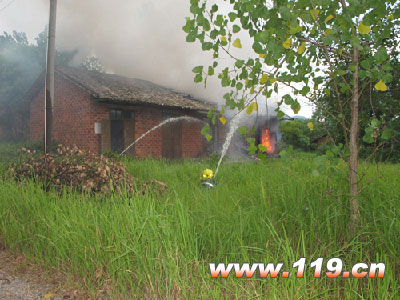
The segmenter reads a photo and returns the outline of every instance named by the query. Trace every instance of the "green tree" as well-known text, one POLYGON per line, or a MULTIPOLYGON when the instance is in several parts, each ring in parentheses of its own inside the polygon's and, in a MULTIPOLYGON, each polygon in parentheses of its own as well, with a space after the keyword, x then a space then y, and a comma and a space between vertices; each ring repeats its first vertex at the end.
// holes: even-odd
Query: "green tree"
POLYGON ((312 151, 317 149, 318 144, 318 139, 324 136, 325 132, 324 128, 317 122, 311 120, 295 119, 292 121, 279 121, 279 130, 282 135, 280 143, 280 149, 282 145, 285 149, 287 145, 290 145, 297 149, 304 151, 312 151))
MULTIPOLYGON (((30 44, 27 39, 25 33, 15 31, 11 34, 4 32, 0 37, 0 125, 6 132, 6 138, 9 140, 20 140, 24 138, 23 134, 27 126, 26 119, 28 121, 27 110, 22 109, 22 101, 24 96, 41 72, 45 69, 46 59, 46 48, 47 42, 46 31, 44 31, 36 37, 36 44, 30 44)), ((56 51, 56 64, 61 65, 67 65, 72 59, 77 51, 56 51)))
POLYGON ((282 113, 279 108, 283 103, 290 106, 296 114, 300 108, 300 102, 292 95, 306 97, 318 105, 318 96, 331 91, 325 86, 331 81, 337 94, 336 100, 340 113, 337 117, 341 123, 346 146, 350 151, 348 162, 350 220, 349 225, 351 232, 355 232, 359 221, 358 190, 358 118, 360 94, 365 87, 360 83, 360 79, 364 80, 364 84, 371 82, 377 90, 387 90, 387 83, 392 80, 390 54, 397 45, 398 29, 400 17, 400 9, 397 1, 351 0, 332 1, 324 0, 275 1, 251 0, 229 0, 231 5, 228 13, 220 12, 218 3, 208 5, 207 1, 190 0, 190 11, 194 17, 187 19, 183 30, 187 33, 186 42, 200 41, 203 50, 213 52, 214 63, 206 68, 198 66, 193 69, 195 82, 206 81, 208 76, 218 75, 222 86, 233 88, 225 96, 227 106, 241 110, 247 107, 250 112, 256 108, 252 104, 258 96, 262 95, 267 99, 283 85, 293 90, 283 96, 278 109, 278 118, 282 113), (351 93, 350 106, 351 116, 350 128, 346 125, 341 94, 347 90, 351 93), (250 57, 239 51, 232 52, 233 48, 242 49, 242 42, 239 34, 246 35, 251 39, 253 53, 250 57), (216 70, 221 53, 227 54, 233 61, 232 65, 216 70))
MULTIPOLYGON (((376 159, 395 161, 400 161, 400 142, 399 138, 400 130, 400 57, 397 53, 396 55, 391 56, 393 70, 392 71, 393 80, 387 84, 388 90, 384 92, 378 91, 372 87, 372 82, 368 85, 362 84, 366 87, 360 96, 359 117, 359 127, 360 125, 359 137, 361 142, 360 149, 360 157, 369 158, 374 154, 376 159), (376 149, 381 149, 378 153, 376 149)), ((337 97, 331 81, 328 86, 331 91, 329 95, 321 95, 318 100, 319 106, 315 112, 313 117, 324 123, 330 130, 330 135, 334 137, 335 141, 344 143, 345 139, 343 134, 342 127, 335 116, 339 115, 340 113, 335 101, 337 97)), ((344 101, 343 104, 346 126, 350 128, 350 120, 351 113, 349 105, 349 101, 344 101)), ((344 99, 349 99, 350 95, 345 92, 340 96, 344 99)))

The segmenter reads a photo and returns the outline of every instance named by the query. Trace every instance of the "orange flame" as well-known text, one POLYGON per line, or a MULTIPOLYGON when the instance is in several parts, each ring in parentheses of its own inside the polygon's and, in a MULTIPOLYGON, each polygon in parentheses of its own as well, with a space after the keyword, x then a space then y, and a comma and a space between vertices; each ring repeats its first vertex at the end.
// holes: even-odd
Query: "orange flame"
POLYGON ((262 131, 261 141, 263 146, 265 146, 267 149, 267 153, 269 154, 273 154, 274 150, 274 147, 272 141, 271 143, 271 139, 270 134, 268 129, 266 129, 262 131))

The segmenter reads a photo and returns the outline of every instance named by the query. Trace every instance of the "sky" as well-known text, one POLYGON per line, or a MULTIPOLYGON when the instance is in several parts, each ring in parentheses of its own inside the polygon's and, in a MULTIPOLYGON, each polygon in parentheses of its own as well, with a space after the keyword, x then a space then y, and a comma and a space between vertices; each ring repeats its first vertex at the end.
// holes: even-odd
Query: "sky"
MULTIPOLYGON (((202 52, 200 42, 190 43, 185 42, 186 35, 181 28, 185 23, 185 17, 190 16, 189 7, 189 0, 137 0, 133 1, 119 0, 64 0, 58 2, 57 11, 56 46, 58 50, 69 50, 78 49, 78 53, 73 63, 77 65, 87 56, 95 55, 100 59, 108 72, 130 77, 145 79, 166 86, 189 93, 197 97, 224 104, 223 96, 228 90, 220 87, 219 79, 215 76, 208 79, 206 89, 202 83, 198 84, 193 83, 194 74, 190 71, 197 65, 211 65, 211 52, 202 52)), ((25 32, 30 42, 34 42, 34 38, 43 30, 48 22, 49 14, 49 0, 0 0, 0 31, 12 32, 13 30, 25 32)), ((242 37, 243 49, 235 49, 238 56, 247 57, 251 52, 251 44, 249 39, 242 37)), ((310 117, 312 113, 312 106, 305 100, 301 100, 302 108, 297 115, 310 117)), ((282 89, 277 96, 272 99, 268 99, 268 103, 273 106, 286 91, 282 89)), ((257 99, 262 112, 265 106, 266 98, 257 99)), ((288 108, 283 110, 289 115, 294 116, 293 111, 288 108)), ((226 11, 230 8, 226 6, 221 9, 226 11)), ((226 57, 226 64, 230 63, 226 57)))

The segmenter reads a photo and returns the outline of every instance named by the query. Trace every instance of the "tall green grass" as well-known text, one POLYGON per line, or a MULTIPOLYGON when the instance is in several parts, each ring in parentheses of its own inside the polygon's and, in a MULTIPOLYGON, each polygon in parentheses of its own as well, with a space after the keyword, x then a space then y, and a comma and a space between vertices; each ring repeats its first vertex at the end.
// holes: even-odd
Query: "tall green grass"
MULTIPOLYGON (((313 166, 311 157, 305 156, 286 164, 276 159, 267 162, 225 163, 221 168, 215 189, 208 190, 200 188, 199 177, 204 168, 214 166, 204 162, 172 162, 152 160, 126 162, 132 175, 145 179, 155 178, 167 183, 170 193, 164 195, 148 194, 131 198, 127 196, 95 199, 78 193, 47 194, 33 183, 17 184, 3 180, 0 184, 0 233, 6 245, 46 265, 59 268, 83 278, 83 283, 94 295, 98 289, 107 288, 113 299, 167 298, 171 299, 399 299, 400 213, 400 165, 379 165, 380 179, 371 181, 360 194, 362 222, 357 236, 349 236, 347 230, 348 217, 347 188, 345 180, 312 175, 313 166), (223 278, 211 279, 208 263, 229 262, 284 262, 284 270, 295 272, 290 265, 301 257, 307 257, 307 264, 319 257, 340 257, 344 263, 344 270, 349 270, 357 262, 385 262, 386 270, 384 279, 327 278, 323 273, 322 278, 312 278, 313 270, 306 269, 304 278, 296 279, 293 273, 289 278, 261 278, 256 275, 250 279, 223 278)), ((369 166, 365 181, 376 177, 376 166, 369 166)))

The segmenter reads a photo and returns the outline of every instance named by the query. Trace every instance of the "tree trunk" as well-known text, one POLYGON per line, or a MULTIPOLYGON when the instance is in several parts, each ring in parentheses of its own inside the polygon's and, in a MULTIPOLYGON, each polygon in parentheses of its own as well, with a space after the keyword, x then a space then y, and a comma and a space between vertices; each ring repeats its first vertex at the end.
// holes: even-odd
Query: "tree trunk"
POLYGON ((358 71, 359 67, 359 51, 355 48, 353 48, 353 61, 355 65, 355 70, 353 75, 353 79, 354 83, 353 88, 351 104, 351 116, 350 139, 350 149, 349 172, 350 198, 350 215, 349 230, 353 235, 356 231, 359 223, 360 213, 358 203, 358 183, 357 179, 358 167, 358 141, 357 143, 358 135, 358 113, 359 91, 358 71))

